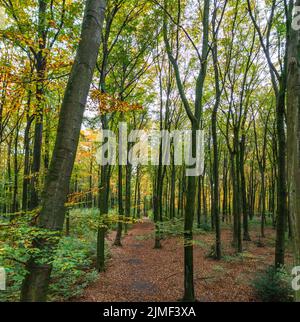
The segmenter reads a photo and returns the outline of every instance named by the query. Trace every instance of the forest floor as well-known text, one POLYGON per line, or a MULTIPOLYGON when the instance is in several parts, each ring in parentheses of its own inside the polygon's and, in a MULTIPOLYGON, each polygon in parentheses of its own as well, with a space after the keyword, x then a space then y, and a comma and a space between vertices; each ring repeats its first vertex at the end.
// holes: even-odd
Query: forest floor
MULTIPOLYGON (((162 241, 162 249, 154 249, 153 244, 154 225, 147 218, 143 222, 135 224, 124 237, 122 241, 123 248, 112 246, 115 233, 111 233, 108 238, 111 249, 111 256, 107 264, 106 272, 100 274, 99 279, 85 290, 83 295, 73 301, 109 302, 122 301, 126 302, 135 301, 141 302, 152 301, 177 301, 183 296, 183 240, 178 237, 168 237, 162 241)), ((222 229, 223 257, 220 262, 207 257, 214 243, 214 234, 210 232, 204 232, 194 237, 195 241, 194 256, 195 288, 197 300, 202 301, 232 301, 251 302, 256 300, 251 282, 257 273, 273 263, 274 255, 274 230, 266 227, 266 237, 263 241, 264 246, 259 248, 259 230, 251 232, 252 242, 244 242, 244 253, 236 256, 231 244, 232 236, 230 228, 222 229)), ((292 256, 287 253, 287 262, 292 256)))

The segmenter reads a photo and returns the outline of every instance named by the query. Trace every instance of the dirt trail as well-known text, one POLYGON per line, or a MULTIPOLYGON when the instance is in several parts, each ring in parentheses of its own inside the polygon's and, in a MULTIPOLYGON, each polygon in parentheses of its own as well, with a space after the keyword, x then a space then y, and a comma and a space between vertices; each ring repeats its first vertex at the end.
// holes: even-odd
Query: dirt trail
MULTIPOLYGON (((122 240, 123 247, 119 247, 111 246, 111 254, 112 258, 108 261, 106 272, 102 273, 98 281, 87 289, 84 295, 80 300, 87 301, 154 301, 161 297, 164 292, 161 288, 160 282, 165 276, 164 268, 170 266, 170 259, 168 259, 170 250, 165 249, 161 250, 157 250, 153 249, 154 242, 152 236, 154 226, 149 220, 145 219, 144 222, 135 225, 122 240)), ((112 245, 114 234, 109 236, 109 243, 112 245)))
MULTIPOLYGON (((162 241, 163 248, 158 250, 153 248, 154 243, 153 238, 154 225, 146 218, 144 222, 136 224, 122 240, 123 247, 111 246, 111 257, 108 261, 106 272, 100 274, 99 279, 85 290, 84 295, 75 301, 110 302, 121 301, 176 301, 182 297, 183 287, 183 244, 180 238, 169 238, 162 241)), ((200 235, 195 238, 198 242, 195 247, 194 255, 195 275, 195 290, 198 301, 255 301, 252 288, 249 284, 255 272, 263 268, 273 260, 273 246, 258 248, 253 241, 244 245, 246 249, 245 257, 241 261, 229 260, 215 261, 206 257, 215 240, 212 233, 200 235)), ((227 253, 230 251, 231 231, 226 229, 223 233, 223 247, 227 253)), ((113 243, 114 233, 109 238, 109 244, 113 243)))

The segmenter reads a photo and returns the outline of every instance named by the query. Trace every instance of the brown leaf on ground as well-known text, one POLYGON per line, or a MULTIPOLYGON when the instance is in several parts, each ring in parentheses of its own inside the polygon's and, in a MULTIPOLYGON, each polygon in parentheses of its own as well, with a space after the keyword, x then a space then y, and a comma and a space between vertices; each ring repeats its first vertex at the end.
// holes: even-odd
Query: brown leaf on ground
MULTIPOLYGON (((106 272, 100 274, 98 281, 86 289, 83 296, 72 301, 84 302, 88 301, 99 302, 129 302, 133 301, 142 302, 179 301, 183 294, 183 241, 178 237, 173 237, 162 240, 162 249, 153 249, 154 241, 152 237, 154 230, 153 224, 147 218, 144 222, 136 224, 122 240, 123 247, 112 246, 113 234, 108 237, 111 248, 112 258, 108 261, 106 272)), ((266 229, 266 235, 270 237, 265 239, 266 247, 257 247, 258 236, 253 232, 253 241, 244 243, 244 252, 242 256, 235 256, 234 251, 231 246, 232 235, 230 229, 223 229, 222 234, 223 251, 226 256, 221 261, 217 261, 207 257, 210 249, 214 242, 214 233, 208 233, 195 236, 195 240, 199 241, 194 247, 194 274, 196 298, 200 301, 215 301, 251 302, 256 301, 250 282, 257 272, 272 264, 274 257, 274 248, 272 244, 275 232, 271 229, 266 229)), ((289 253, 286 259, 291 260, 289 253)))

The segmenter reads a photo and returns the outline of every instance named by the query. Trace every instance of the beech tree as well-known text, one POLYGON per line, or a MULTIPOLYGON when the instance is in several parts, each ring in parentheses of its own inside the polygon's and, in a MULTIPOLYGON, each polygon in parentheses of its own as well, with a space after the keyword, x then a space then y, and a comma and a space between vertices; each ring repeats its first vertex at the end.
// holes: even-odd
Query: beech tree
POLYGON ((192 302, 202 298, 215 299, 254 299, 260 296, 281 300, 283 284, 288 302, 293 297, 292 288, 280 279, 291 266, 299 266, 299 121, 299 25, 298 0, 193 0, 187 1, 149 0, 62 0, 0 0, 0 267, 7 269, 7 292, 0 292, 0 301, 18 301, 33 301, 82 300, 80 292, 85 300, 119 300, 123 298, 143 300, 177 300, 182 291, 182 300, 192 302), (111 164, 98 164, 99 134, 103 130, 113 131, 117 144, 121 121, 127 125, 127 147, 128 160, 123 156, 111 164), (199 146, 196 136, 198 130, 205 132, 203 172, 190 177, 192 166, 189 162, 199 146), (235 275, 247 272, 255 280, 269 283, 253 283, 253 289, 244 283, 236 283, 235 275), (130 162, 132 152, 140 157, 140 162, 130 162), (185 141, 179 143, 176 135, 184 133, 185 141), (256 261, 263 254, 269 254, 266 260, 256 261), (153 292, 148 292, 148 283, 153 284, 153 292), (213 283, 216 277, 222 292, 213 283), (132 130, 142 131, 135 138, 132 130), (225 268, 229 274, 221 274, 225 268), (98 279, 94 286, 88 285, 98 279))
MULTIPOLYGON (((207 69, 209 49, 209 23, 210 1, 208 0, 204 0, 203 17, 202 54, 197 50, 197 54, 200 61, 200 69, 195 87, 194 113, 187 97, 181 77, 178 62, 178 57, 173 55, 172 48, 170 44, 168 33, 168 17, 171 17, 168 14, 169 7, 166 0, 164 3, 164 40, 168 56, 173 68, 180 97, 191 124, 192 130, 192 141, 191 139, 192 153, 194 158, 196 155, 196 148, 197 144, 196 137, 196 131, 200 129, 202 125, 203 101, 203 92, 207 69)), ((193 246, 192 242, 193 238, 193 227, 196 193, 196 180, 194 176, 189 176, 187 180, 187 197, 185 210, 184 239, 185 237, 184 254, 184 295, 183 299, 187 301, 195 301, 194 286, 193 261, 193 246)), ((180 19, 181 5, 178 0, 178 20, 174 22, 177 24, 177 28, 180 28, 180 19)))
MULTIPOLYGON (((38 227, 60 233, 63 226, 65 213, 65 206, 64 206, 69 188, 70 178, 74 163, 79 137, 84 110, 99 50, 101 38, 101 30, 103 22, 105 9, 105 2, 102 0, 88 0, 86 4, 85 12, 83 20, 81 38, 62 104, 55 146, 44 191, 44 197, 38 220, 38 227)), ((27 263, 26 268, 28 272, 24 280, 22 287, 21 301, 44 301, 46 298, 48 285, 51 272, 51 262, 47 261, 43 263, 42 258, 36 258, 32 256, 27 263)), ((53 245, 46 240, 40 238, 35 240, 33 246, 42 251, 46 249, 51 252, 53 245)))
MULTIPOLYGON (((300 82, 300 32, 294 28, 290 28, 290 39, 288 49, 288 64, 287 87, 287 120, 288 124, 287 131, 288 171, 288 177, 289 207, 292 223, 292 227, 294 247, 294 260, 295 266, 300 266, 300 147, 300 108, 299 104, 300 100, 300 94, 299 90, 300 82)), ((300 0, 294 1, 290 1, 290 6, 300 6, 300 0)), ((299 290, 296 294, 296 299, 300 301, 300 293, 299 290)))
POLYGON ((287 77, 287 62, 289 42, 290 16, 290 12, 287 1, 288 0, 284 0, 281 6, 277 6, 277 1, 273 0, 268 8, 270 13, 267 19, 268 23, 266 28, 263 30, 256 18, 256 13, 257 6, 256 1, 251 3, 251 1, 247 0, 249 14, 256 30, 268 65, 274 92, 276 99, 276 127, 278 151, 277 160, 278 171, 277 184, 277 198, 278 202, 277 209, 277 217, 276 224, 277 234, 275 254, 275 263, 276 267, 284 266, 285 238, 285 228, 287 216, 287 198, 286 165, 286 144, 285 121, 287 77), (278 52, 278 56, 279 68, 273 63, 271 49, 270 47, 272 42, 271 36, 273 26, 275 25, 275 21, 276 10, 280 10, 284 20, 285 28, 285 47, 283 51, 278 52))

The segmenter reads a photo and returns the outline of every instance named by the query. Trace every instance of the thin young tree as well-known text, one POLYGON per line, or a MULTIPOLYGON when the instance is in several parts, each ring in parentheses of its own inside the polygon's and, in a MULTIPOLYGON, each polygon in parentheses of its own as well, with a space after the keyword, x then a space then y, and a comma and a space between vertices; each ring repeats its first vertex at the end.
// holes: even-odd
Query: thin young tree
MULTIPOLYGON (((197 137, 196 134, 202 125, 203 103, 204 84, 206 78, 208 61, 209 47, 209 22, 210 0, 205 0, 204 3, 202 24, 203 28, 202 43, 202 53, 200 54, 190 36, 189 39, 197 53, 201 66, 196 81, 195 89, 194 112, 192 111, 192 107, 187 97, 187 94, 184 88, 178 62, 178 55, 174 56, 170 42, 168 32, 168 18, 173 18, 168 12, 168 2, 164 0, 164 22, 163 26, 164 42, 168 56, 173 68, 180 97, 188 117, 191 123, 192 133, 192 139, 190 143, 192 148, 192 157, 196 156, 197 137)), ((193 253, 193 229, 196 194, 196 180, 195 176, 189 176, 187 186, 186 203, 184 221, 184 293, 183 300, 188 301, 195 301, 194 284, 193 253)), ((180 29, 181 9, 180 1, 177 2, 178 18, 176 24, 180 29)), ((171 19, 173 23, 175 20, 171 19)), ((179 45, 177 41, 177 46, 179 45)))
MULTIPOLYGON (((287 1, 285 0, 279 5, 277 0, 272 0, 271 2, 270 13, 266 20, 268 21, 267 27, 263 30, 260 26, 253 7, 253 3, 249 0, 247 0, 249 14, 253 24, 258 34, 261 46, 265 56, 268 66, 274 92, 276 99, 276 122, 277 144, 277 166, 278 170, 277 185, 277 207, 276 234, 275 261, 275 266, 278 267, 284 265, 285 253, 285 231, 287 215, 287 195, 286 172, 286 143, 285 122, 287 75, 287 51, 289 46, 290 12, 287 1), (286 28, 284 38, 285 47, 281 56, 281 50, 278 58, 279 68, 273 63, 271 48, 272 43, 271 38, 272 34, 272 30, 275 24, 276 10, 279 8, 284 17, 286 28)), ((258 8, 255 0, 254 4, 256 9, 258 8)))

